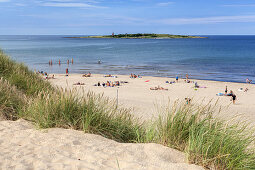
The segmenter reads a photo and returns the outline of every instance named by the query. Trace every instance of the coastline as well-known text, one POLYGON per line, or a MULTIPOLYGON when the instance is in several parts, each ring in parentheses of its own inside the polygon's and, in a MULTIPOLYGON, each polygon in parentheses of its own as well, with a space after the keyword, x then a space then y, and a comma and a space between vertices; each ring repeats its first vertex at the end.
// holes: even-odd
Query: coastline
POLYGON ((97 94, 103 94, 111 99, 116 100, 117 96, 117 88, 118 90, 118 99, 121 106, 128 108, 132 108, 135 115, 144 119, 152 119, 160 116, 156 114, 158 109, 156 105, 163 107, 169 105, 173 105, 175 101, 184 102, 187 97, 192 99, 192 103, 197 105, 202 104, 214 103, 217 102, 217 109, 222 108, 225 118, 232 117, 238 114, 243 114, 244 118, 248 118, 254 122, 255 122, 255 106, 253 100, 255 97, 255 89, 254 84, 250 84, 230 82, 226 82, 206 80, 189 79, 192 81, 196 82, 201 86, 207 88, 194 88, 194 83, 185 83, 183 79, 179 79, 179 83, 167 84, 166 81, 170 82, 175 80, 175 78, 144 76, 141 78, 132 79, 127 75, 116 75, 118 78, 108 77, 103 77, 103 74, 92 74, 92 77, 82 77, 82 74, 71 74, 67 77, 63 74, 55 74, 55 79, 51 79, 49 80, 52 84, 62 88, 75 89, 79 90, 81 93, 91 91, 97 94), (93 85, 99 82, 105 82, 107 81, 124 81, 129 82, 118 87, 98 87, 93 85), (235 105, 233 105, 230 97, 226 96, 216 96, 217 93, 224 93, 225 86, 228 86, 228 91, 232 90, 237 96, 237 100, 235 105), (169 89, 167 91, 163 90, 150 90, 151 87, 156 87, 158 86, 169 89), (74 86, 73 84, 78 82, 86 84, 82 86, 74 86), (248 92, 239 91, 240 88, 248 88, 248 92))

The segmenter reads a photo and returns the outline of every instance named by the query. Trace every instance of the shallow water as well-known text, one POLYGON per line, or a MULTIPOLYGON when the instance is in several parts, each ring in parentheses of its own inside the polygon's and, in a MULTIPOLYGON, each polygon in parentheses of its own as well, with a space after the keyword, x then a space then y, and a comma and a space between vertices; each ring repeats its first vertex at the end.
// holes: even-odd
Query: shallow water
POLYGON ((223 81, 244 82, 247 77, 255 81, 255 36, 209 36, 205 39, 76 39, 62 38, 66 36, 0 36, 0 47, 9 55, 14 59, 26 63, 32 69, 42 70, 51 73, 65 73, 65 69, 68 67, 71 73, 88 73, 86 72, 109 74, 128 74, 133 73, 143 75, 171 77, 175 77, 178 73, 179 77, 184 77, 187 72, 191 78, 223 81), (67 65, 67 60, 74 59, 74 64, 67 65), (53 59, 53 66, 49 66, 48 61, 53 59), (102 64, 97 64, 98 59, 102 61, 102 64), (62 62, 60 66, 58 64, 59 58, 62 62))

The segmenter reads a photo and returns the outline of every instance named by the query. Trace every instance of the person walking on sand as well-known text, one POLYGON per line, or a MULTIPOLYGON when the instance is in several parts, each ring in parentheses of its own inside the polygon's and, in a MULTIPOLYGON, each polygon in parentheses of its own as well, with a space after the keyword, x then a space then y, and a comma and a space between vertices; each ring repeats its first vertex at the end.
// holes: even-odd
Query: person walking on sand
POLYGON ((68 76, 69 72, 68 68, 66 68, 66 76, 68 76))
POLYGON ((233 92, 232 94, 232 98, 233 104, 235 104, 236 96, 233 92))

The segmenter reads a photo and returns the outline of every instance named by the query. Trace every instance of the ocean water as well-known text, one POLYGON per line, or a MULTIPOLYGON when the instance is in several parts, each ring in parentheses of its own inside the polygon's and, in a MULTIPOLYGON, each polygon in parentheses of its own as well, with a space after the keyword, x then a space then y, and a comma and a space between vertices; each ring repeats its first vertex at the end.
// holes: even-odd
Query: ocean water
POLYGON ((205 39, 77 39, 63 38, 67 36, 57 36, 0 36, 0 47, 15 60, 25 63, 33 70, 45 71, 49 73, 65 73, 65 69, 69 67, 70 73, 85 73, 89 72, 93 73, 112 74, 128 74, 133 73, 143 75, 166 77, 176 77, 174 76, 184 77, 187 72, 191 78, 211 80, 237 82, 244 82, 247 77, 255 82, 255 36, 209 36, 205 39), (74 64, 67 64, 68 58, 71 62, 72 57, 74 60, 74 64), (49 66, 48 61, 53 60, 53 65, 49 66), (102 64, 97 64, 98 59, 102 61, 102 64), (61 61, 61 66, 58 65, 59 58, 61 61))

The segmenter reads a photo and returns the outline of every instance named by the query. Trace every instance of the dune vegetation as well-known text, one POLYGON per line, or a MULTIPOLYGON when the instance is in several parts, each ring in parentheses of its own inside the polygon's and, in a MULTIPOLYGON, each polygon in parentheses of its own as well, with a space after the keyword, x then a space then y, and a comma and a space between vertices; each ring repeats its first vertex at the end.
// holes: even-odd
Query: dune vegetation
POLYGON ((72 91, 56 88, 36 74, 29 70, 27 67, 12 60, 1 51, 0 56, 0 113, 5 119, 14 120, 21 118, 31 121, 37 126, 41 128, 52 128, 57 127, 81 130, 87 133, 98 134, 113 140, 120 142, 147 143, 156 143, 180 150, 186 153, 190 163, 197 164, 209 169, 255 169, 255 151, 254 136, 255 132, 248 123, 236 120, 230 122, 216 117, 215 111, 211 105, 203 106, 190 105, 178 103, 170 108, 164 110, 160 117, 156 120, 151 122, 143 122, 138 118, 132 116, 131 110, 117 107, 115 103, 102 95, 97 95, 91 92, 83 95, 82 98, 76 95, 76 91, 72 91))

